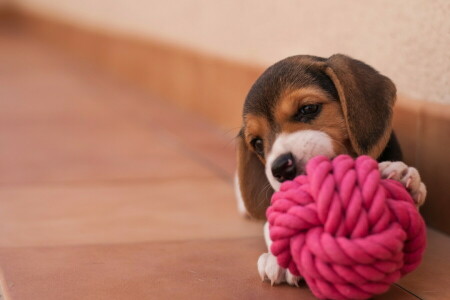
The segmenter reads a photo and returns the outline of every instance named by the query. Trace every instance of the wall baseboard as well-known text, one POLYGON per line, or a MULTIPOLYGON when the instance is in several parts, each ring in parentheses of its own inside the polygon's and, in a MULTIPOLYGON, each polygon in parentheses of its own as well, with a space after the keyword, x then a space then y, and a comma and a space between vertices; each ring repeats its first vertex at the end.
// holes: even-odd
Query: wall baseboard
MULTIPOLYGON (((49 42, 60 47, 69 54, 81 57, 138 86, 152 94, 205 117, 224 129, 237 132, 241 122, 241 111, 243 101, 252 84, 263 71, 264 67, 228 60, 198 51, 156 40, 135 38, 105 31, 100 31, 48 17, 9 8, 0 13, 0 18, 49 42)), ((450 201, 448 194, 450 160, 450 105, 409 99, 400 96, 395 108, 394 128, 402 145, 406 162, 418 168, 429 191, 427 202, 421 210, 429 225, 450 234, 450 201)))

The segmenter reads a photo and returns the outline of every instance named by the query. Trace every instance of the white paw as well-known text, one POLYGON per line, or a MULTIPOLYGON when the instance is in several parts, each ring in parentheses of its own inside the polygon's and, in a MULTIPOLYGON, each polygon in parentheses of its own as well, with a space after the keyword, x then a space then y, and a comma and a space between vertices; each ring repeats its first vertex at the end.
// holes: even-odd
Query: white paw
POLYGON ((379 169, 383 178, 388 178, 396 180, 401 182, 407 189, 418 207, 422 205, 425 201, 426 195, 427 194, 426 187, 421 180, 419 173, 414 167, 408 167, 404 162, 399 161, 392 162, 388 161, 379 163, 379 169))
POLYGON ((260 276, 263 281, 266 279, 270 280, 271 285, 278 284, 285 282, 291 285, 298 286, 299 281, 301 280, 301 276, 294 276, 290 271, 283 268, 278 265, 276 257, 270 253, 263 253, 259 258, 257 263, 258 271, 260 276))
POLYGON ((299 283, 302 278, 301 276, 296 276, 292 274, 289 270, 286 270, 286 280, 287 284, 299 287, 299 283))

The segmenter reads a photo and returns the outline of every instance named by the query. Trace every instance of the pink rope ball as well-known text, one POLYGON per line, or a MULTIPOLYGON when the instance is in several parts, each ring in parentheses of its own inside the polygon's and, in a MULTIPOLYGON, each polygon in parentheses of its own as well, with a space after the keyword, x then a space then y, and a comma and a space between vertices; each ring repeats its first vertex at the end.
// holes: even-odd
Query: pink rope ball
POLYGON ((364 299, 386 292, 391 285, 407 273, 412 271, 420 264, 426 244, 426 226, 407 190, 397 181, 389 179, 381 179, 377 161, 367 156, 360 156, 355 160, 347 155, 341 155, 331 160, 321 155, 312 159, 306 165, 306 175, 299 176, 292 181, 283 182, 279 192, 274 193, 267 215, 270 226, 270 236, 272 240, 271 251, 276 257, 279 265, 288 269, 292 274, 303 277, 315 296, 322 299, 364 299))

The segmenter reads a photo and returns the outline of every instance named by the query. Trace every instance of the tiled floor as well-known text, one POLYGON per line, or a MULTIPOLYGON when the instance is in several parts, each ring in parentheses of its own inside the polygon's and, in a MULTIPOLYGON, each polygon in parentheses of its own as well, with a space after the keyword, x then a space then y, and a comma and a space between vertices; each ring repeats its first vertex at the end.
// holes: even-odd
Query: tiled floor
MULTIPOLYGON (((224 134, 196 116, 177 110, 135 89, 33 37, 23 33, 0 29, 0 252, 1 286, 6 299, 261 299, 313 299, 307 287, 296 288, 285 286, 274 287, 260 281, 256 269, 256 259, 264 250, 260 223, 243 219, 237 215, 231 182, 234 168, 234 154, 232 134, 224 134)), ((450 295, 444 291, 450 284, 449 241, 436 232, 430 230, 430 245, 424 265, 379 299, 449 299, 450 295)))

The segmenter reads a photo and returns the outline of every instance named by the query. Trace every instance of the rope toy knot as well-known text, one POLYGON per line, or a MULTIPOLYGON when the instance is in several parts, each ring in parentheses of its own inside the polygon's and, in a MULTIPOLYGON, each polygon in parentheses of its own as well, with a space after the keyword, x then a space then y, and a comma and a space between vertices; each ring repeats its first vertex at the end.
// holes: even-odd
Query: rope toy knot
POLYGON ((267 214, 272 242, 271 252, 275 255, 280 266, 288 269, 292 274, 303 277, 315 296, 321 299, 365 299, 387 291, 391 285, 407 273, 412 271, 420 264, 426 244, 426 229, 425 224, 410 195, 400 182, 389 179, 381 179, 377 161, 367 156, 360 156, 355 160, 347 155, 341 155, 331 160, 321 155, 310 160, 306 167, 306 175, 300 175, 292 181, 285 181, 278 192, 274 193, 267 214))

